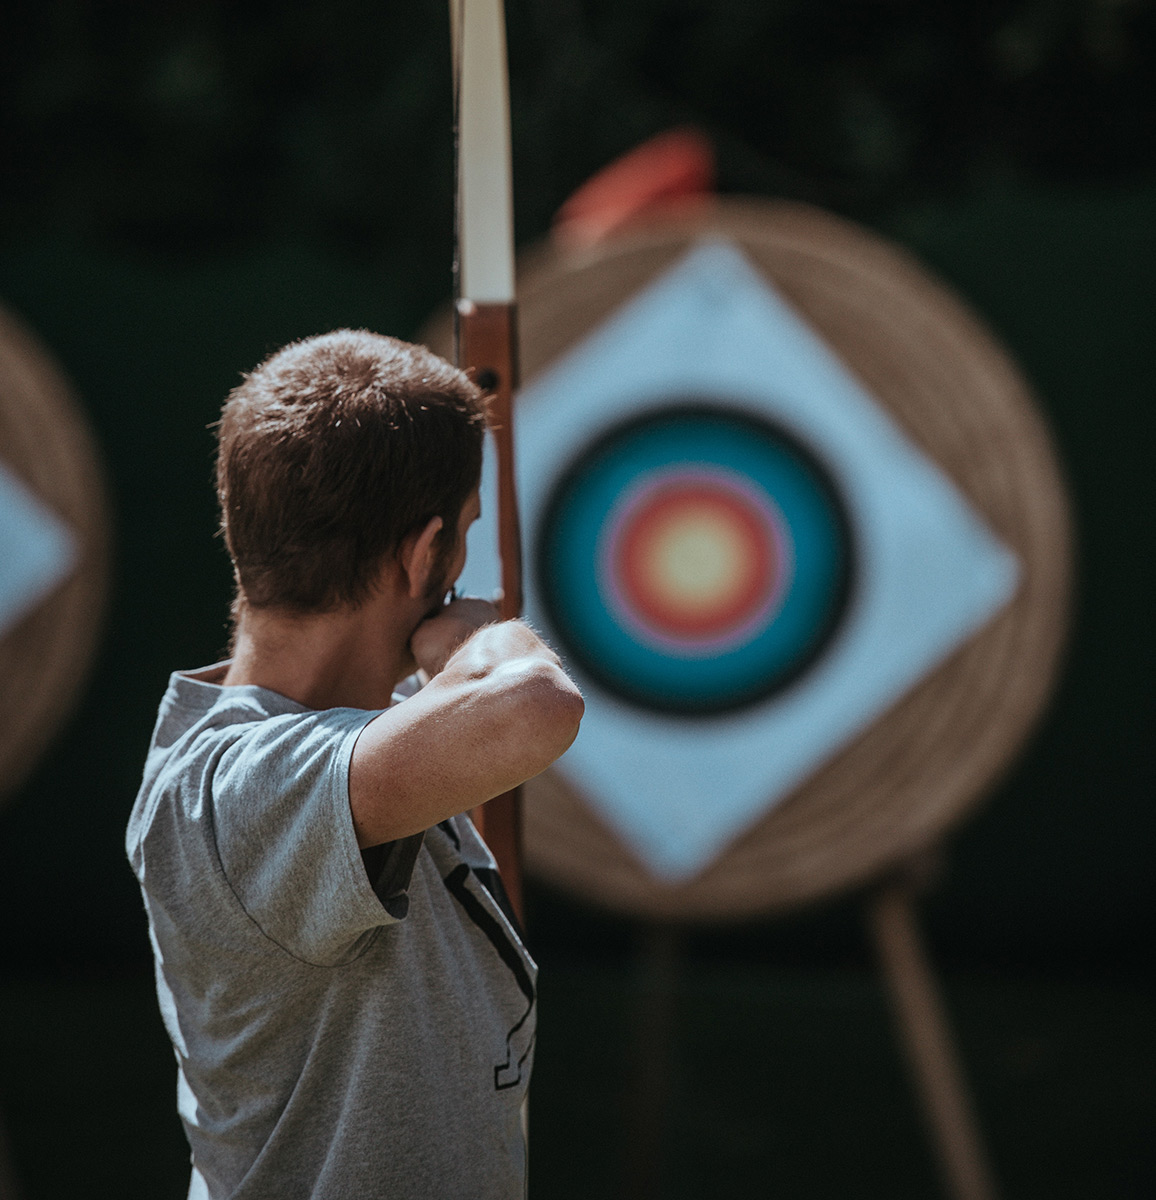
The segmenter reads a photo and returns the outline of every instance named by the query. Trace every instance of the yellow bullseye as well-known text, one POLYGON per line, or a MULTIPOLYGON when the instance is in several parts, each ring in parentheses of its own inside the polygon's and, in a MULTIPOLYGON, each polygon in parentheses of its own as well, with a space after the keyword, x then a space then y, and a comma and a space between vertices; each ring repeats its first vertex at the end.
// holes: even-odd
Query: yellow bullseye
POLYGON ((706 512, 676 514, 657 524, 639 565, 653 594, 662 596, 670 609, 686 616, 731 605, 739 595, 749 588, 752 566, 748 547, 742 533, 724 513, 706 512))

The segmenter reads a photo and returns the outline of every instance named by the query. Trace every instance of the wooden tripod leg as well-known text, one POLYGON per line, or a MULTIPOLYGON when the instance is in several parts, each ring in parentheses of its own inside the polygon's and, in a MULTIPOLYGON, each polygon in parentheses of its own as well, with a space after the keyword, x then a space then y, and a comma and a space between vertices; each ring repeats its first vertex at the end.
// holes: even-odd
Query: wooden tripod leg
POLYGON ((868 919, 889 987, 900 1035, 952 1195, 958 1200, 995 1200, 996 1190, 990 1174, 937 987, 922 946, 914 914, 910 885, 895 881, 882 887, 869 904, 868 919))
POLYGON ((681 955, 680 931, 670 924, 648 923, 640 928, 635 1022, 633 1084, 627 1123, 629 1141, 626 1152, 624 1197, 628 1200, 658 1200, 663 1195, 676 1017, 675 1010, 681 955))

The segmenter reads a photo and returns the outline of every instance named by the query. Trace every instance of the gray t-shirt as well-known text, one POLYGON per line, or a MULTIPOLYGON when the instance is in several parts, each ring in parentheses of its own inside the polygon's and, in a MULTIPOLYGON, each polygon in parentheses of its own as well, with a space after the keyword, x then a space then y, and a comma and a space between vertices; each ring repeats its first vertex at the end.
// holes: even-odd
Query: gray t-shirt
POLYGON ((219 687, 220 667, 174 675, 163 700, 125 844, 147 908, 160 1006, 178 1061, 178 1107, 193 1152, 192 1197, 287 1200, 299 1197, 398 1200, 512 1200, 525 1194, 525 1151, 519 1115, 534 1055, 536 968, 499 901, 493 859, 465 815, 363 856, 357 847, 348 799, 348 769, 354 742, 376 713, 353 709, 313 711, 258 686, 219 687))

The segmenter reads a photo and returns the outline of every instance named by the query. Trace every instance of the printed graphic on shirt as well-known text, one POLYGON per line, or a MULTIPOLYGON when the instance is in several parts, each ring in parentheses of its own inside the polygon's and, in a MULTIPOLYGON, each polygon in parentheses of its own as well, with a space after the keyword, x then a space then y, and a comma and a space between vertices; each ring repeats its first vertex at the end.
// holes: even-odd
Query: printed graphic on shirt
POLYGON ((518 949, 504 926, 485 906, 469 884, 472 875, 480 886, 486 886, 468 864, 462 862, 444 880, 446 887, 462 907, 466 914, 487 938, 503 962, 511 972, 526 1001, 526 1009, 506 1034, 505 1059, 494 1066, 495 1090, 504 1090, 518 1085, 523 1080, 523 1069, 534 1045, 534 1033, 528 1023, 535 1003, 535 991, 529 972, 518 949))

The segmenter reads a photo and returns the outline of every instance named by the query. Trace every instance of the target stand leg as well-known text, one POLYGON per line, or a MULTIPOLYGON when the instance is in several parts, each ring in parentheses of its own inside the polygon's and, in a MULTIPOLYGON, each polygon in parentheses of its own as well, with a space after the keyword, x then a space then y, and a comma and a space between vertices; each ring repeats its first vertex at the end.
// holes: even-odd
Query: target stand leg
POLYGON ((954 1200, 996 1200, 997 1193, 987 1162, 940 996, 920 938, 913 906, 917 875, 915 869, 884 884, 868 903, 868 922, 885 974, 899 1032, 949 1188, 954 1200))
POLYGON ((681 956, 681 936, 675 925, 655 922, 640 927, 637 978, 635 1058, 627 1126, 629 1140, 625 1165, 625 1200, 659 1200, 663 1196, 675 1026, 675 1006, 681 956))

